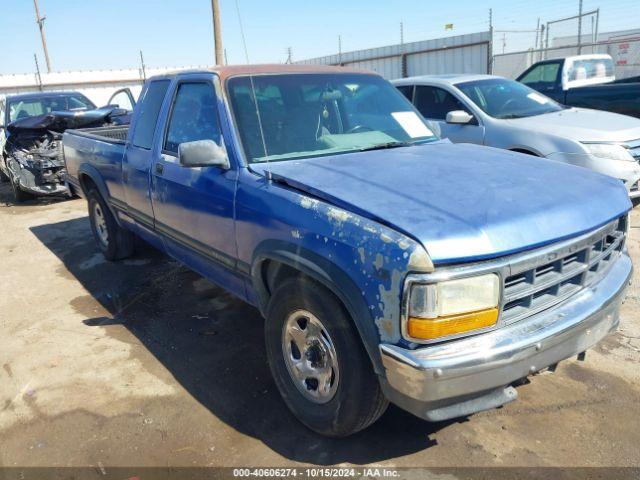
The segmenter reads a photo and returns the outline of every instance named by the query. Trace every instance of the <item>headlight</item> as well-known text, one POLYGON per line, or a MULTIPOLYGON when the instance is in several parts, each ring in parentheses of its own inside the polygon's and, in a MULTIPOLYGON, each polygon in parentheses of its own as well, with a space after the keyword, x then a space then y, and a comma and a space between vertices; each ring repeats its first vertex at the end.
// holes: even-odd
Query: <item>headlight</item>
POLYGON ((493 326, 497 322, 499 310, 500 286, 499 277, 495 274, 486 274, 473 277, 444 281, 432 284, 412 284, 409 295, 408 314, 406 332, 412 339, 431 340, 493 326))
POLYGON ((605 159, 629 161, 635 161, 633 157, 626 148, 621 145, 615 144, 583 144, 589 153, 596 157, 605 159))

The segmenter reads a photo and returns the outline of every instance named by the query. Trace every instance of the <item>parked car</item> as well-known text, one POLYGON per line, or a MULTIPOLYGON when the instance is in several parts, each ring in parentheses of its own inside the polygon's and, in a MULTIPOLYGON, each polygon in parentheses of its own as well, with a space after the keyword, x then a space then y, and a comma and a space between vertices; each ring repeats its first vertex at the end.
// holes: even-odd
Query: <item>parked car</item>
POLYGON ((521 74, 517 80, 530 87, 565 105, 603 110, 636 117, 640 117, 640 78, 626 79, 616 81, 612 57, 605 54, 591 54, 542 61, 534 64, 521 74))
POLYGON ((503 405, 518 397, 511 383, 587 350, 616 328, 619 308, 633 268, 625 248, 630 202, 620 181, 584 169, 506 151, 439 140, 412 106, 392 85, 377 75, 337 67, 294 65, 224 67, 155 77, 147 81, 129 126, 65 131, 63 145, 71 187, 87 198, 90 222, 98 247, 110 261, 132 255, 135 234, 259 309, 264 318, 266 351, 275 382, 286 404, 305 425, 325 435, 344 436, 365 428, 381 415, 390 401, 426 420, 439 421, 503 405))
POLYGON ((126 111, 111 107, 99 109, 87 98, 79 92, 37 92, 7 96, 0 100, 0 181, 10 181, 15 202, 21 202, 36 196, 58 195, 66 193, 64 160, 62 154, 61 140, 62 132, 67 128, 87 126, 100 126, 113 123, 122 123, 126 121, 126 111))
POLYGON ((397 80, 393 82, 414 104, 421 114, 432 123, 432 127, 439 135, 456 143, 475 143, 533 155, 588 168, 621 180, 625 185, 634 202, 640 199, 639 181, 640 177, 640 120, 630 117, 602 111, 566 107, 518 82, 494 75, 458 75, 424 76, 397 80))

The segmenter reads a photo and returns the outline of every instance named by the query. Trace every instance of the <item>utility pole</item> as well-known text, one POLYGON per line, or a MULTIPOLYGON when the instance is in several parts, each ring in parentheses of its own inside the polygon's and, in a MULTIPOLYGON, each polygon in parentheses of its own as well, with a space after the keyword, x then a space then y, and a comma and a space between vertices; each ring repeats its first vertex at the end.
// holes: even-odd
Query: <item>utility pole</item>
POLYGON ((212 5, 213 25, 214 33, 215 55, 215 61, 216 65, 223 65, 224 59, 224 55, 223 50, 221 33, 220 14, 218 0, 211 0, 212 5))
POLYGON ((287 50, 287 58, 285 62, 287 64, 292 64, 292 47, 288 47, 287 50))
POLYGON ((506 43, 506 33, 503 33, 502 50, 503 55, 505 53, 506 43))
POLYGON ((404 35, 403 22, 400 22, 400 40, 401 50, 403 49, 404 43, 404 35))
POLYGON ((493 29, 492 14, 492 10, 490 7, 489 12, 489 34, 488 57, 488 73, 492 75, 493 69, 493 29))
POLYGON ((52 72, 51 71, 51 64, 49 56, 45 37, 44 26, 44 22, 47 17, 40 17, 40 15, 37 0, 34 0, 34 5, 36 17, 36 22, 38 25, 41 37, 42 44, 44 52, 47 69, 48 73, 52 72))
POLYGON ((141 69, 143 77, 143 81, 146 81, 146 68, 145 64, 142 50, 139 51, 141 65, 141 69))
POLYGON ((38 83, 39 90, 41 91, 43 90, 42 83, 41 75, 39 65, 37 58, 37 56, 34 52, 34 58, 36 70, 36 76, 38 83))
POLYGON ((341 35, 338 35, 338 64, 341 65, 342 65, 342 48, 341 35))
POLYGON ((579 4, 578 25, 578 42, 577 51, 578 55, 582 54, 581 53, 582 47, 582 20, 583 4, 583 0, 579 0, 579 4))

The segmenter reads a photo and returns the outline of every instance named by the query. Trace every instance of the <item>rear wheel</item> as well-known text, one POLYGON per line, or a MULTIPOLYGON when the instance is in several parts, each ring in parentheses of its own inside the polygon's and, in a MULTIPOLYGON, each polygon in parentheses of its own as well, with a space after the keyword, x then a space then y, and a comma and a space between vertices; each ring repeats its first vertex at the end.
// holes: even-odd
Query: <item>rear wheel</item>
POLYGON ((265 332, 268 360, 277 386, 286 404, 299 420, 314 431, 327 436, 338 437, 347 436, 365 428, 378 419, 388 405, 364 348, 350 318, 342 305, 334 295, 322 286, 304 276, 286 279, 274 292, 268 308, 265 332))
POLYGON ((119 226, 99 192, 93 189, 88 192, 87 196, 90 222, 92 231, 97 244, 106 259, 111 261, 126 258, 132 255, 134 248, 134 237, 132 233, 119 226))

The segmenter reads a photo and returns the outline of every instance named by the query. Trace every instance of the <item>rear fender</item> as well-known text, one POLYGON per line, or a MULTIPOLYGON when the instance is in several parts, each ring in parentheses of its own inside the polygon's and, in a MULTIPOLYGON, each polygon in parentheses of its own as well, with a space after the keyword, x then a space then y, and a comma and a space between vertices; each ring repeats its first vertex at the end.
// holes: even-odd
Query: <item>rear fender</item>
POLYGON ((87 196, 89 185, 88 179, 94 184, 101 196, 105 201, 111 213, 120 227, 122 224, 117 213, 113 207, 110 200, 111 196, 105 182, 97 169, 93 166, 89 164, 82 164, 78 170, 78 177, 81 189, 85 197, 87 196))

